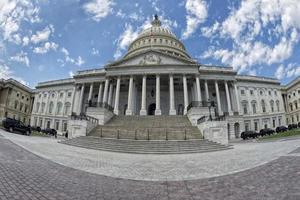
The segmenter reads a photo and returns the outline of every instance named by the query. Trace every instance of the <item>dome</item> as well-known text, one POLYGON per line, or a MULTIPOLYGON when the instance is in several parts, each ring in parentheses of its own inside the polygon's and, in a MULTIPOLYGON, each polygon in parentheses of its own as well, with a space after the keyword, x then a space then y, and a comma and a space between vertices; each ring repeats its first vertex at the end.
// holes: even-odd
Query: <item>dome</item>
POLYGON ((125 58, 130 57, 132 56, 150 49, 156 50, 169 54, 183 58, 191 59, 190 58, 190 57, 187 53, 184 46, 169 29, 161 26, 161 21, 159 20, 157 15, 155 15, 155 19, 151 22, 152 26, 142 31, 134 41, 129 45, 128 52, 124 57, 125 58))

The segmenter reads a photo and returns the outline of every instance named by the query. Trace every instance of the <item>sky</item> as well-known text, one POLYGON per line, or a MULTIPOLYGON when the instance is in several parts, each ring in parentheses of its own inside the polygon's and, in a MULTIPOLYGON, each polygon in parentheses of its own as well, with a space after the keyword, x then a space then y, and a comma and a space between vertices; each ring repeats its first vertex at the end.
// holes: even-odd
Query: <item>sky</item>
POLYGON ((201 64, 233 67, 240 74, 271 77, 279 79, 283 85, 300 76, 300 0, 294 0, 155 0, 37 0, 0 0, 0 78, 13 78, 33 88, 39 82, 72 77, 79 70, 101 68, 106 64, 122 57, 126 52, 128 45, 137 37, 139 32, 150 25, 154 14, 158 15, 164 26, 169 28, 184 44, 190 56, 201 64))

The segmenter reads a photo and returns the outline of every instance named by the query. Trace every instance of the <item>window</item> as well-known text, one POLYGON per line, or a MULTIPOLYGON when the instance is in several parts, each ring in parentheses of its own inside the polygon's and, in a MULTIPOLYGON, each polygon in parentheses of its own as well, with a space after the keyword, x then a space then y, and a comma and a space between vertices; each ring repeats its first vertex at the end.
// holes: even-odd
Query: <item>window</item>
POLYGON ((46 126, 46 128, 50 128, 50 121, 48 119, 46 126))
POLYGON ((274 93, 277 97, 277 91, 274 91, 274 93))
POLYGON ((291 98, 291 95, 288 95, 289 99, 291 98))
POLYGON ((68 95, 66 96, 71 97, 72 93, 73 92, 68 92, 68 95))
POLYGON ((254 128, 256 132, 258 129, 258 122, 256 120, 254 123, 254 128))
POLYGON ((29 98, 27 98, 26 101, 29 101, 29 98))
POLYGON ((241 95, 245 95, 245 91, 243 90, 241 90, 241 95))
POLYGON ((51 101, 49 105, 49 110, 47 111, 51 114, 52 114, 54 105, 55 104, 51 101))
POLYGON ((268 92, 271 97, 271 91, 268 92))
POLYGON ((271 112, 274 112, 274 101, 272 99, 270 102, 271 112))
POLYGON ((54 92, 52 95, 52 98, 56 97, 55 96, 54 92))
POLYGON ((260 91, 260 95, 262 96, 263 95, 263 91, 260 91))
POLYGON ((56 124, 55 129, 58 130, 59 130, 59 121, 56 121, 56 124))
POLYGON ((278 125, 281 126, 281 118, 278 118, 278 125))
POLYGON ((297 115, 296 118, 297 118, 297 122, 299 122, 299 115, 297 115))
POLYGON ((39 94, 39 98, 41 98, 41 94, 39 94))
POLYGON ((248 104, 243 104, 243 110, 244 114, 248 114, 247 105, 248 104))
POLYGON ((39 101, 36 105, 35 113, 36 112, 37 113, 38 112, 40 107, 40 105, 39 101))
POLYGON ((60 98, 64 97, 63 96, 63 93, 60 93, 60 98))
POLYGON ((296 101, 295 104, 295 109, 298 109, 298 106, 296 101))
POLYGON ((69 115, 70 113, 71 107, 71 103, 70 102, 66 102, 65 105, 64 115, 69 115))
POLYGON ((277 127, 276 126, 276 122, 274 118, 273 120, 273 128, 277 127))
POLYGON ((61 114, 62 110, 62 103, 60 102, 57 103, 57 108, 56 113, 57 115, 61 115, 62 113, 61 114))
POLYGON ((18 101, 16 99, 14 107, 16 110, 18 106, 18 101))
POLYGON ((44 97, 47 97, 47 94, 45 92, 44 97))
POLYGON ((63 125, 63 130, 64 132, 67 131, 67 122, 64 122, 63 125))
POLYGON ((43 121, 44 120, 40 119, 40 123, 39 126, 42 127, 43 121))
POLYGON ((262 110, 262 112, 265 113, 266 112, 266 108, 265 101, 263 99, 261 102, 262 110))
POLYGON ((44 113, 45 109, 45 103, 43 101, 41 109, 41 113, 44 113))
POLYGON ((290 111, 293 111, 293 106, 294 105, 290 104, 290 111))
POLYGON ((276 101, 277 112, 281 111, 280 110, 279 100, 276 101))
POLYGON ((267 127, 268 129, 268 124, 266 122, 264 125, 265 130, 267 127))
POLYGON ((252 104, 253 114, 256 114, 256 104, 254 104, 256 103, 252 104))
POLYGON ((245 131, 249 131, 249 123, 247 123, 249 122, 245 123, 245 131))
POLYGON ((19 93, 17 93, 17 97, 19 97, 19 93))
POLYGON ((23 103, 20 103, 20 111, 24 110, 23 109, 23 103))
POLYGON ((295 96, 295 92, 294 91, 293 96, 295 96))
POLYGON ((24 99, 24 96, 20 97, 23 99, 24 99))
POLYGON ((253 90, 250 90, 250 95, 253 95, 253 90))

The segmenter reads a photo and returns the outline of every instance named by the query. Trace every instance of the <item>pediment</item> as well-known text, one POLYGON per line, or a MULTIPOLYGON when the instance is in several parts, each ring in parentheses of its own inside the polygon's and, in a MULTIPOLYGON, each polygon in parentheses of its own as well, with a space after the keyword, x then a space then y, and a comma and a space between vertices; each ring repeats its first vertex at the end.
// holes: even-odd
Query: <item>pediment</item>
POLYGON ((194 61, 183 58, 181 58, 163 53, 158 51, 149 51, 142 53, 138 55, 132 56, 128 58, 124 58, 109 65, 107 66, 109 67, 113 67, 132 66, 138 66, 157 65, 178 65, 191 64, 195 64, 195 62, 194 61))

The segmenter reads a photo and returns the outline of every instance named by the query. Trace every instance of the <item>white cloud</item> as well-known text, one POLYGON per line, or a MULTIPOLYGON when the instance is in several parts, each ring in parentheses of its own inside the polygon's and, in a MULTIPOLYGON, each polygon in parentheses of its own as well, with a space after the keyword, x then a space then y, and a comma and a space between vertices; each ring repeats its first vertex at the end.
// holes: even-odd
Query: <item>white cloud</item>
POLYGON ((93 20, 94 20, 98 22, 103 18, 104 18, 111 13, 112 13, 112 7, 113 7, 115 3, 111 0, 91 0, 91 1, 83 5, 83 8, 87 14, 91 15, 93 20))
POLYGON ((23 42, 23 46, 27 46, 28 45, 30 40, 29 37, 25 36, 25 38, 24 36, 22 40, 23 42))
POLYGON ((32 35, 31 40, 34 44, 40 43, 41 42, 48 41, 49 36, 54 32, 54 26, 52 25, 50 25, 46 27, 41 31, 37 31, 36 34, 32 35))
POLYGON ((72 78, 74 75, 73 71, 69 71, 69 76, 72 78))
POLYGON ((16 80, 25 85, 29 85, 28 82, 24 81, 22 78, 15 76, 13 71, 5 64, 0 62, 0 79, 7 79, 12 78, 16 80))
POLYGON ((56 51, 59 46, 59 45, 53 42, 46 42, 43 46, 37 47, 34 48, 33 52, 39 54, 44 54, 51 50, 52 50, 56 51))
POLYGON ((28 68, 29 66, 29 64, 30 62, 26 52, 21 51, 21 52, 17 54, 14 56, 10 57, 11 60, 21 63, 25 64, 28 68))
POLYGON ((99 55, 100 53, 98 49, 92 48, 92 53, 91 51, 92 55, 99 55))
POLYGON ((279 66, 278 67, 274 74, 274 76, 278 79, 288 78, 300 76, 300 66, 298 66, 294 63, 291 63, 286 66, 288 67, 286 67, 282 64, 279 66))
MULTIPOLYGON (((80 55, 79 57, 78 55, 77 59, 75 59, 71 57, 70 56, 69 52, 66 48, 62 47, 60 51, 64 54, 65 58, 65 62, 71 63, 76 65, 79 66, 83 65, 85 62, 80 55)), ((60 59, 57 61, 62 63, 62 67, 63 66, 66 64, 61 60, 60 59)))
POLYGON ((182 38, 185 39, 189 38, 196 30, 199 26, 202 23, 206 20, 208 13, 207 9, 207 5, 205 1, 203 0, 186 0, 186 2, 185 6, 187 14, 186 18, 186 22, 187 26, 182 35, 182 38))
POLYGON ((233 8, 228 17, 223 22, 217 22, 210 27, 202 28, 202 34, 217 42, 221 40, 233 42, 231 46, 223 47, 210 47, 203 55, 204 58, 212 57, 212 58, 220 60, 223 64, 230 65, 240 72, 250 71, 253 65, 262 64, 269 65, 282 62, 289 58, 293 53, 295 45, 299 42, 300 18, 300 3, 294 0, 279 0, 275 1, 257 0, 250 0, 252 1, 243 0, 238 8, 233 8), (265 40, 266 37, 268 41, 265 40))
POLYGON ((20 26, 23 21, 28 21, 32 23, 39 22, 40 20, 39 15, 38 17, 39 12, 39 8, 33 4, 31 0, 1 0, 0 3, 0 32, 5 40, 7 40, 11 42, 16 42, 16 41, 14 37, 17 37, 13 35, 17 34, 20 29, 20 26))

